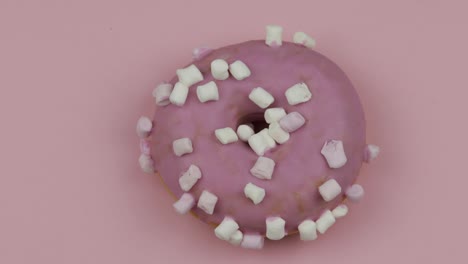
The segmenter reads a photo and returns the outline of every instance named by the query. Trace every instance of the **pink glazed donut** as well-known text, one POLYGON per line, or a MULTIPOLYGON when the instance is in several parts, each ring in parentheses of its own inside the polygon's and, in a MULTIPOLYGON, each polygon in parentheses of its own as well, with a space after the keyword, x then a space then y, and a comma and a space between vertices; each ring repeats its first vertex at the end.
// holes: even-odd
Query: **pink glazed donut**
POLYGON ((142 117, 138 122, 137 131, 141 139, 140 165, 144 171, 159 174, 168 188, 178 199, 174 204, 175 210, 182 214, 191 212, 201 220, 215 226, 215 235, 222 240, 248 248, 262 248, 264 239, 279 240, 289 234, 299 233, 301 241, 314 240, 348 212, 344 200, 358 201, 364 194, 363 188, 355 183, 363 161, 367 162, 377 156, 379 149, 376 145, 366 145, 364 113, 358 96, 349 79, 337 65, 321 54, 311 49, 315 41, 302 32, 294 34, 294 42, 286 42, 281 39, 282 27, 268 25, 266 40, 249 41, 212 50, 199 49, 194 52, 194 61, 177 71, 177 75, 170 82, 159 85, 153 93, 157 105, 153 119, 142 117))

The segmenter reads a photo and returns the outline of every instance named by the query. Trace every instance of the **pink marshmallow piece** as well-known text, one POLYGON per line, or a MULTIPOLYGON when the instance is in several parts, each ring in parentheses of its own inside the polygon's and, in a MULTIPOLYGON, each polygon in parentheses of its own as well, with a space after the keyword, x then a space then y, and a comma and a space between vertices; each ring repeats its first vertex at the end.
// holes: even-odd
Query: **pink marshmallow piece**
POLYGON ((196 166, 192 164, 193 165, 190 165, 188 170, 185 172, 183 174, 179 179, 179 184, 182 190, 187 192, 188 191, 193 187, 202 176, 200 169, 196 166))
POLYGON ((185 154, 188 154, 193 152, 193 148, 191 140, 188 138, 179 138, 181 139, 174 140, 173 143, 173 151, 175 155, 179 157, 185 154))
POLYGON ((331 201, 332 200, 338 196, 341 193, 342 189, 341 187, 336 180, 332 179, 331 179, 327 181, 320 186, 319 187, 319 192, 324 200, 327 202, 331 201))
POLYGON ((296 112, 291 112, 285 116, 281 119, 280 119, 279 123, 282 129, 287 132, 294 132, 305 124, 305 119, 300 113, 296 112))
POLYGON ((330 168, 340 168, 346 164, 347 160, 347 158, 344 151, 343 142, 339 140, 331 140, 326 142, 322 148, 321 153, 325 158, 330 168))
POLYGON ((150 135, 152 128, 153 125, 151 120, 147 117, 143 116, 141 117, 140 117, 137 123, 136 132, 137 130, 137 135, 141 138, 146 138, 150 135))
POLYGON ((364 194, 364 189, 361 185, 357 184, 353 184, 347 189, 345 193, 348 199, 353 202, 358 202, 363 198, 364 194))
POLYGON ((150 148, 150 144, 148 140, 146 139, 140 139, 140 145, 139 143, 140 149, 141 154, 144 154, 149 156, 151 151, 150 148))
POLYGON ((213 51, 211 48, 205 47, 198 47, 200 48, 195 48, 193 51, 193 59, 198 60, 199 60, 206 56, 213 51))
POLYGON ((199 198, 197 206, 206 213, 212 215, 214 211, 214 209, 218 200, 218 197, 208 191, 204 190, 199 198))
POLYGON ((173 85, 169 83, 161 83, 153 90, 152 94, 155 99, 156 104, 160 106, 164 106, 169 104, 170 103, 169 98, 173 88, 173 85))
POLYGON ((173 204, 173 206, 176 212, 180 214, 185 214, 191 210, 194 206, 195 205, 195 201, 194 196, 188 193, 184 193, 180 198, 180 199, 173 204))
POLYGON ((380 151, 380 147, 375 145, 369 144, 368 144, 365 149, 364 157, 364 161, 367 163, 369 163, 373 160, 379 155, 380 151))
POLYGON ((145 173, 153 173, 154 171, 154 163, 152 159, 149 155, 141 154, 138 161, 141 168, 145 173))
POLYGON ((250 171, 252 175, 260 179, 265 179, 270 180, 274 171, 275 164, 274 160, 271 159, 266 157, 260 156, 257 160, 253 167, 252 167, 250 171))
POLYGON ((241 243, 241 247, 249 249, 262 249, 264 245, 264 238, 262 235, 258 234, 244 234, 243 239, 241 243))

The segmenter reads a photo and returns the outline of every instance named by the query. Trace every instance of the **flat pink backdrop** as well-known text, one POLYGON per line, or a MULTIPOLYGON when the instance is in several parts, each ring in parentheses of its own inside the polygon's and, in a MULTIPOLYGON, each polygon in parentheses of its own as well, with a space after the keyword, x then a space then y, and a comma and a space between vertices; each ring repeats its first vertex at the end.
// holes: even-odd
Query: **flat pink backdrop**
POLYGON ((0 4, 0 158, 0 263, 74 264, 183 263, 296 263, 467 263, 466 243, 468 218, 465 194, 468 176, 463 166, 467 163, 468 45, 466 1, 427 1, 405 0, 381 1, 251 1, 247 0, 225 1, 216 0, 180 1, 107 0, 61 1, 44 0, 38 1, 2 0, 0 4), (134 124, 140 115, 150 115, 153 108, 151 92, 157 83, 169 78, 190 59, 192 48, 205 44, 214 47, 247 40, 264 38, 264 26, 272 22, 285 27, 285 39, 290 39, 294 31, 306 31, 318 40, 317 50, 331 58, 347 72, 361 96, 368 123, 368 141, 380 145, 383 151, 378 160, 363 168, 359 182, 366 188, 366 197, 359 205, 351 205, 351 213, 317 241, 302 244, 296 236, 277 243, 269 243, 263 251, 243 250, 218 241, 211 228, 189 216, 177 216, 171 208, 172 200, 158 179, 142 174, 137 164, 138 150, 134 124))

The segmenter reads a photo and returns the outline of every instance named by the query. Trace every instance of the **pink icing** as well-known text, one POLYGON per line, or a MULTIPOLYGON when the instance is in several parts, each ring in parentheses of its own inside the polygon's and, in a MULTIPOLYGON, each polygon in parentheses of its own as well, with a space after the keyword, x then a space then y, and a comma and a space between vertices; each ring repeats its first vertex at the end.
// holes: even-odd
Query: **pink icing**
MULTIPOLYGON (((214 81, 218 84, 220 100, 215 102, 199 103, 196 94, 196 85, 191 86, 187 100, 183 108, 172 105, 157 107, 154 118, 154 129, 151 149, 156 168, 171 191, 179 198, 183 193, 178 181, 181 174, 192 164, 199 166, 204 176, 190 191, 197 200, 204 189, 219 197, 212 216, 197 208, 192 210, 202 221, 219 224, 227 214, 233 217, 243 232, 258 232, 265 235, 265 219, 271 216, 278 216, 286 220, 286 232, 293 233, 302 221, 309 218, 315 220, 327 209, 332 209, 339 205, 344 197, 343 193, 328 203, 324 201, 318 191, 318 187, 328 179, 335 179, 344 191, 356 181, 363 159, 365 144, 365 118, 359 99, 350 81, 340 68, 324 56, 301 45, 285 42, 278 48, 271 48, 262 40, 246 42, 221 48, 213 51, 194 63, 204 75, 204 80, 199 85, 214 81), (254 87, 262 87, 274 96, 275 100, 271 107, 283 107, 287 113, 298 111, 306 120, 305 126, 293 133, 287 142, 266 152, 265 156, 273 159, 276 163, 273 180, 265 181, 252 176, 250 172, 258 157, 245 142, 240 141, 227 145, 220 144, 216 139, 214 130, 225 127, 237 128, 240 123, 263 123, 256 118, 263 117, 264 111, 247 98, 254 87), (223 81, 214 80, 210 73, 210 62, 216 59, 223 59, 230 63, 241 59, 250 69, 253 75, 239 82, 231 77, 223 81), (325 142, 332 139, 342 140, 348 161, 342 168, 331 169, 320 152, 325 142), (309 102, 293 106, 289 105, 284 94, 286 89, 299 82, 305 82, 314 96, 309 102), (249 181, 267 191, 262 203, 255 205, 243 195, 243 188, 249 181), (172 141, 185 136, 193 141, 193 153, 178 158, 172 151, 172 141)), ((175 77, 171 83, 177 82, 175 77)))

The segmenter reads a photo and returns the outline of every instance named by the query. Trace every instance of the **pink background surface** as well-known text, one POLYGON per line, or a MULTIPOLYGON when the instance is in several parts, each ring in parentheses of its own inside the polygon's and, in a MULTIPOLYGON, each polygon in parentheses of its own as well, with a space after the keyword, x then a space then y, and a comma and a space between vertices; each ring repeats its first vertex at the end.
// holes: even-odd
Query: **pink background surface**
POLYGON ((467 212, 465 192, 468 176, 465 170, 468 128, 466 115, 467 109, 467 1, 372 1, 282 1, 278 4, 272 2, 201 0, 186 4, 176 1, 50 1, 0 0, 0 119, 2 123, 0 136, 0 263, 68 263, 303 263, 466 263, 467 212), (359 182, 366 188, 366 197, 359 205, 351 205, 351 212, 316 242, 302 243, 296 237, 268 244, 264 251, 246 251, 218 241, 209 227, 188 216, 180 217, 171 208, 172 200, 158 179, 142 174, 137 165, 138 149, 134 126, 138 116, 152 112, 151 91, 158 82, 170 78, 178 67, 190 60, 192 48, 205 44, 213 47, 264 37, 264 25, 274 23, 285 26, 285 39, 291 39, 293 31, 304 30, 318 40, 317 50, 331 58, 347 72, 361 96, 368 122, 368 141, 380 145, 384 152, 374 163, 363 168, 359 182))

